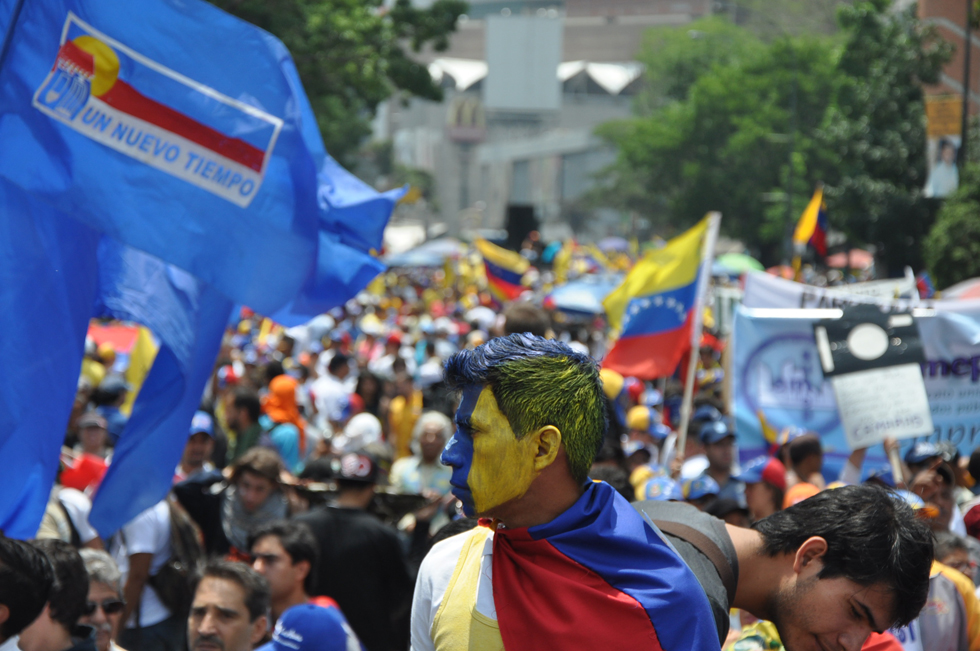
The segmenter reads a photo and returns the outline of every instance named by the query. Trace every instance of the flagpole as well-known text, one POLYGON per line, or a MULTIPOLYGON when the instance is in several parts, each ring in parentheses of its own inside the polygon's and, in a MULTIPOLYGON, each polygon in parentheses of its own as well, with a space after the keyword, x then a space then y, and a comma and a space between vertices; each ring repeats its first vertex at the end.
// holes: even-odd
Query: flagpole
POLYGON ((688 426, 692 409, 693 390, 700 342, 702 332, 704 299, 711 274, 711 268, 721 217, 721 212, 710 212, 709 217, 709 222, 704 245, 702 249, 702 259, 695 299, 691 337, 691 347, 681 410, 681 414, 675 458, 684 461, 688 426))

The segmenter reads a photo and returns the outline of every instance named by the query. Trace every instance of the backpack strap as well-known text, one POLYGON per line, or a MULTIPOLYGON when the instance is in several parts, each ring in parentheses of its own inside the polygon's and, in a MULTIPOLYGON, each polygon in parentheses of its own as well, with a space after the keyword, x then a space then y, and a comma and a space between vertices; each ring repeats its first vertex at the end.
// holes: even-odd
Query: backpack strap
POLYGON ((708 558, 715 567, 726 589, 729 605, 735 601, 736 583, 734 573, 728 560, 718 545, 707 536, 693 527, 679 522, 655 519, 654 523, 663 532, 685 540, 696 548, 708 558))

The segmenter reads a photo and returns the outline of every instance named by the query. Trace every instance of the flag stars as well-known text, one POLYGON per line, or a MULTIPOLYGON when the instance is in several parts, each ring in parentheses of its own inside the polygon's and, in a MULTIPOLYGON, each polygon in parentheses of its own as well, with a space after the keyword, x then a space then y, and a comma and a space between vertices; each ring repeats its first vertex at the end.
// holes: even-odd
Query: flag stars
POLYGON ((663 298, 660 296, 656 296, 653 300, 653 305, 657 307, 660 307, 663 303, 663 298))
POLYGON ((676 302, 674 298, 670 297, 666 299, 666 307, 671 308, 675 306, 676 302))

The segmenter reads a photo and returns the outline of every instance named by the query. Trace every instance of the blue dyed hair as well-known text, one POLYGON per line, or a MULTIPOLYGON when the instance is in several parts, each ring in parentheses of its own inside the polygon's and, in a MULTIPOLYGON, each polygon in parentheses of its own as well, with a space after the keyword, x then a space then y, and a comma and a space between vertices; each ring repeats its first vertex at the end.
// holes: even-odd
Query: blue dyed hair
POLYGON ((459 389, 470 386, 484 386, 491 390, 503 415, 507 418, 518 439, 549 424, 560 430, 573 476, 580 481, 584 481, 604 437, 606 425, 602 386, 597 363, 591 358, 575 351, 560 342, 524 333, 493 339, 475 349, 460 351, 448 359, 445 365, 445 380, 452 388, 459 389))

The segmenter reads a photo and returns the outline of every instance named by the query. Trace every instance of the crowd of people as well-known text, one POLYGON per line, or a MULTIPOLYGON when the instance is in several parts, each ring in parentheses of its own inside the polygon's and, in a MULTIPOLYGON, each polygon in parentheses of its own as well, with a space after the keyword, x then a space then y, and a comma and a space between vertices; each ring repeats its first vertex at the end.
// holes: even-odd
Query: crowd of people
POLYGON ((738 462, 738 436, 721 396, 720 340, 707 333, 699 353, 695 398, 685 437, 678 436, 683 386, 675 377, 648 382, 599 368, 606 336, 601 319, 573 319, 526 300, 500 306, 489 295, 442 272, 414 272, 383 276, 380 285, 303 326, 284 329, 246 310, 227 335, 200 410, 194 416, 170 494, 104 540, 88 523, 90 500, 109 464, 135 388, 123 379, 112 348, 91 344, 87 350, 56 484, 35 541, 0 540, 0 651, 135 650, 362 649, 369 651, 609 646, 669 649, 980 649, 980 605, 973 582, 980 554, 980 451, 965 459, 951 446, 923 442, 909 449, 898 477, 888 468, 864 468, 866 450, 854 450, 838 476, 826 476, 819 436, 793 427, 780 433, 768 454, 738 462))

